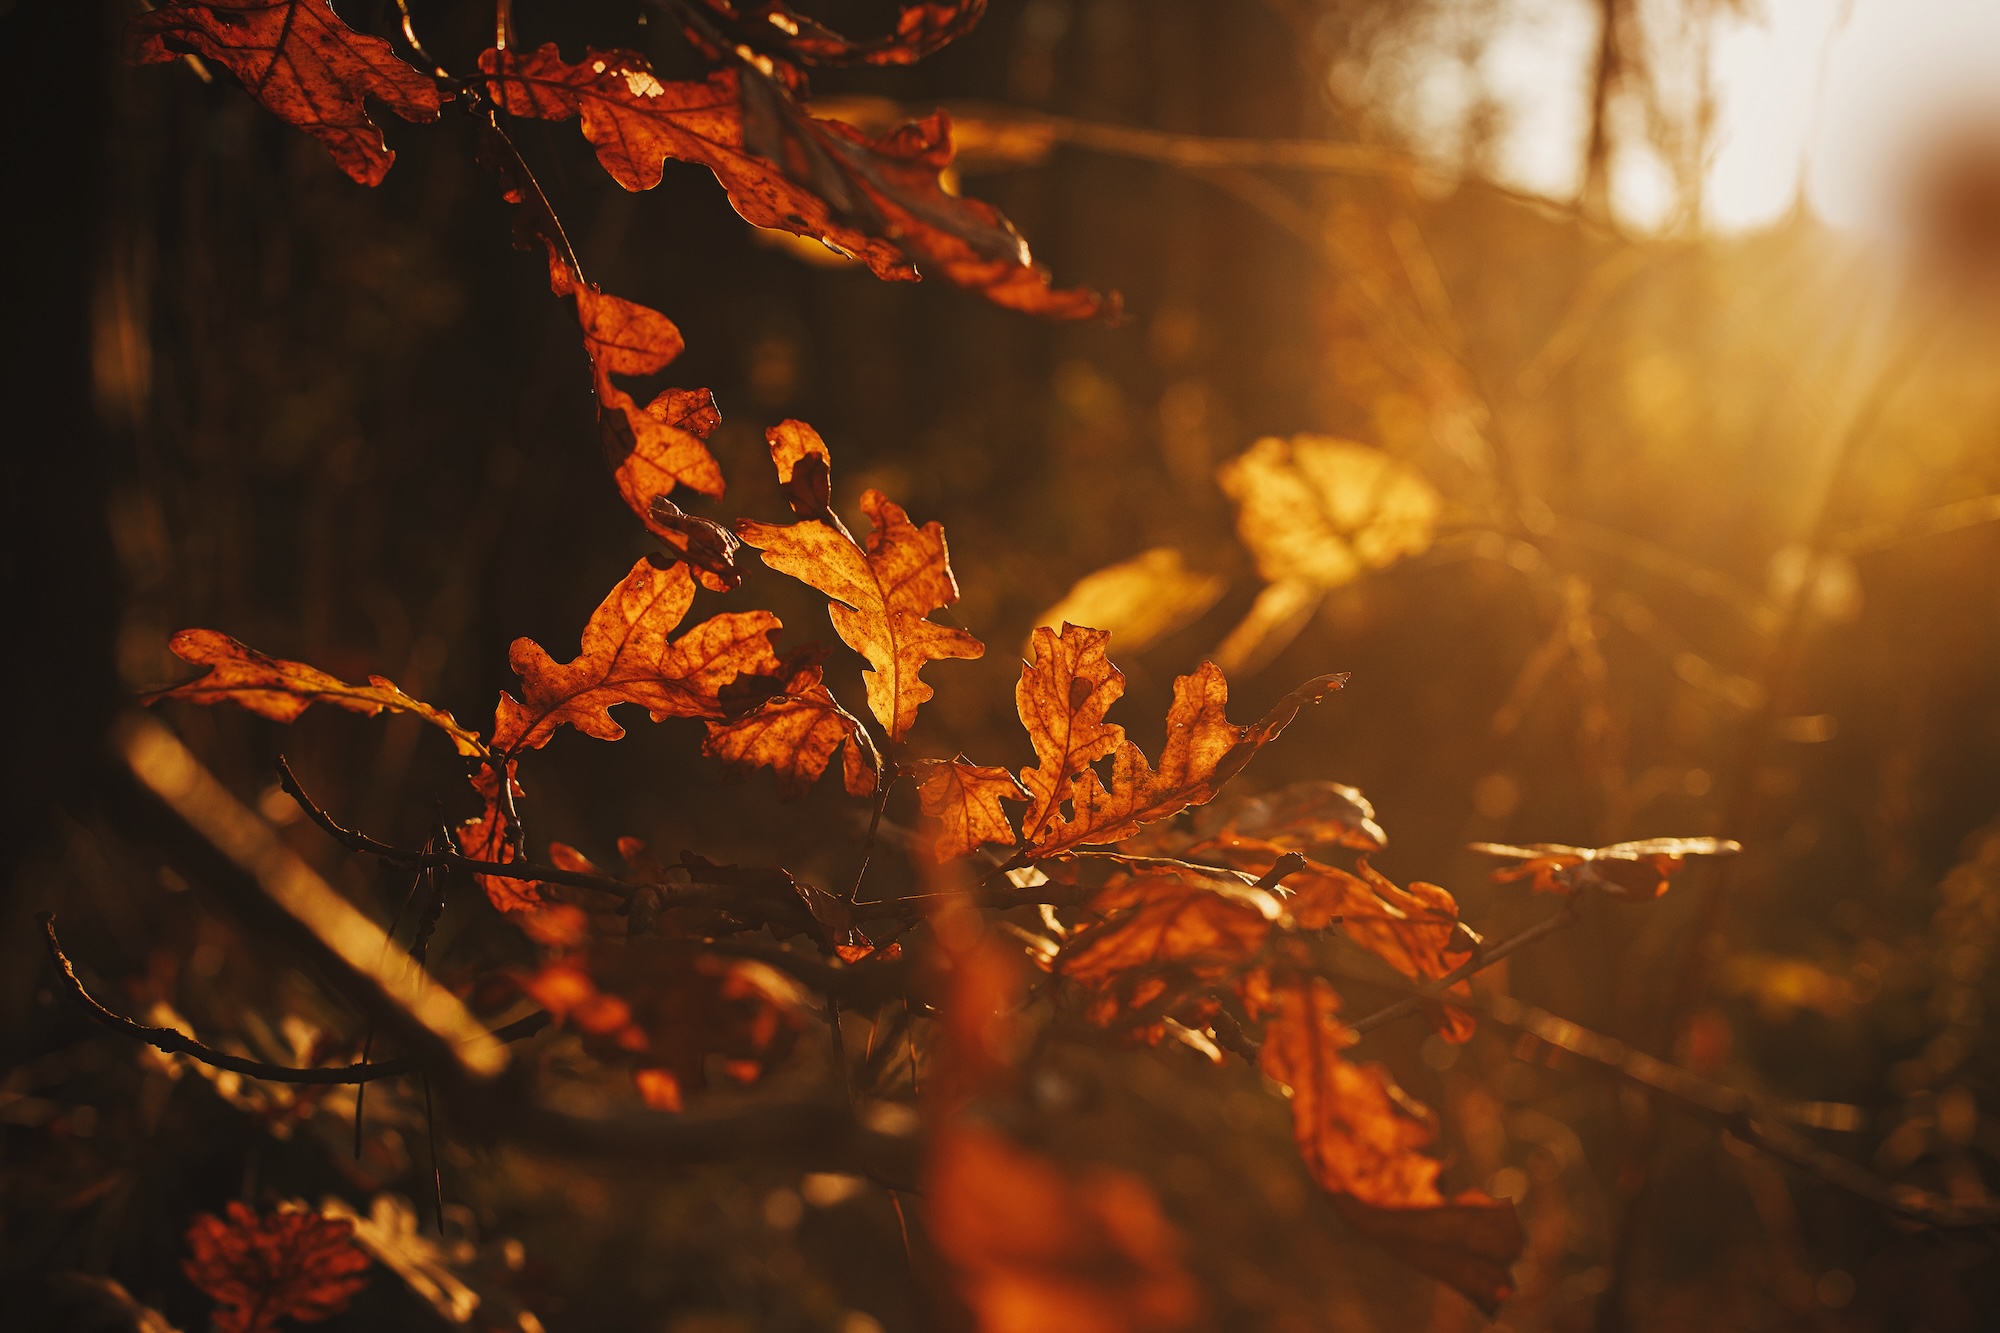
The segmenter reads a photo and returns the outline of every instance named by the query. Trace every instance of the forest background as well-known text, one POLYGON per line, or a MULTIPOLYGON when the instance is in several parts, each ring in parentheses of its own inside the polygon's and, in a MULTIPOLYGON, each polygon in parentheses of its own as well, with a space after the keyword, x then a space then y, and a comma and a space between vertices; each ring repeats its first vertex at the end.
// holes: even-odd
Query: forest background
MULTIPOLYGON (((1724 832, 1747 845, 1728 870, 1696 868, 1656 905, 1594 904, 1578 927, 1485 973, 1482 983, 1788 1107, 1824 1145, 1889 1179, 1983 1206, 1999 1158, 1992 952, 2000 942, 2000 450, 1995 450, 1993 163, 1969 149, 1913 176, 1910 245, 1897 259, 1801 210, 1756 233, 1719 238, 1700 225, 1701 98, 1678 97, 1668 6, 1606 5, 1615 39, 1590 52, 1598 114, 1573 202, 1483 184, 1481 102, 1469 103, 1451 151, 1411 140, 1386 103, 1498 4, 998 2, 973 34, 917 67, 821 74, 815 88, 857 117, 958 106, 963 188, 1002 205, 1063 282, 1122 292, 1124 323, 1047 324, 990 307, 940 283, 888 284, 749 230, 695 167, 631 196, 594 170, 571 126, 527 126, 522 137, 594 278, 671 313, 688 338, 676 380, 712 386, 725 421, 711 441, 741 512, 779 516, 762 429, 804 417, 832 442, 851 493, 873 484, 947 528, 982 662, 955 663, 925 722, 966 752, 1020 762, 1011 649, 1088 574, 1151 553, 1141 608, 1179 612, 1121 626, 1129 724, 1149 748, 1173 677, 1221 650, 1244 716, 1321 670, 1354 675, 1251 770, 1253 788, 1327 777, 1362 787, 1393 835, 1382 869, 1450 886, 1470 923, 1501 939, 1546 910, 1464 844, 1724 832), (1258 548, 1217 472, 1267 437, 1349 438, 1389 452, 1440 497, 1425 537, 1366 572, 1304 574, 1258 548), (1677 206, 1641 231, 1611 211, 1618 145, 1642 139, 1669 165, 1677 206), (1200 144, 1366 144, 1345 156, 1200 144)), ((312 1120, 280 1137, 220 1094, 179 1090, 156 1130, 130 1114, 131 1048, 56 1003, 34 913, 58 906, 101 977, 155 976, 206 1031, 308 1008, 303 982, 259 967, 254 935, 174 882, 121 823, 100 740, 125 700, 184 676, 166 638, 199 623, 355 679, 373 670, 467 715, 501 688, 511 639, 561 644, 648 543, 605 481, 574 330, 517 251, 459 124, 388 128, 399 166, 371 192, 227 84, 118 61, 120 7, 19 3, 0 14, 9 192, 6 511, 12 692, 3 958, 6 1273, 24 1287, 55 1271, 147 1275, 173 1305, 185 1220, 264 1174, 315 1198, 337 1184, 306 1163, 312 1120)), ((1532 1042, 1489 1031, 1458 1049, 1408 1024, 1367 1041, 1440 1116, 1454 1181, 1518 1201, 1529 1238, 1509 1327, 1972 1328, 2000 1296, 1983 1235, 1915 1228, 1532 1042)), ((879 1196, 802 1192, 797 1176, 668 1171, 645 1186, 445 1144, 447 1189, 469 1264, 552 1327, 915 1328, 897 1219, 879 1196)), ((622 836, 829 877, 858 835, 833 783, 782 806, 767 778, 731 788, 672 723, 605 750, 570 736, 551 747, 535 791, 538 834, 601 850, 622 836)), ((415 842, 455 777, 403 718, 378 729, 310 716, 281 742, 312 790, 361 826, 415 842)), ((1474 1310, 1355 1240, 1273 1299, 1270 1327, 1476 1327, 1474 1310)), ((300 821, 273 784, 266 723, 189 709, 173 721, 210 766, 342 889, 373 903, 383 886, 300 821)), ((520 6, 531 41, 647 47, 635 5, 520 6)), ((1200 1156, 1159 1154, 1161 1196, 1184 1210, 1229 1187, 1200 1156)), ((435 50, 475 51, 485 8, 411 3, 435 50)), ((434 1313, 381 1283, 337 1327, 426 1327, 434 1313)), ((757 571, 756 602, 807 625, 820 599, 757 571)), ((407 1160, 375 1183, 413 1194, 407 1160)))

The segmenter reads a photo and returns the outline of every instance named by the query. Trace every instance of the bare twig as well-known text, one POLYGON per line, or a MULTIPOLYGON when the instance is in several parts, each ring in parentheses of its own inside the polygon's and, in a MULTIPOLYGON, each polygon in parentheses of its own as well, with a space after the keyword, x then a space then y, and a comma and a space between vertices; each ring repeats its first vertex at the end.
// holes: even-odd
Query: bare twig
POLYGON ((1562 909, 1500 943, 1479 949, 1467 962, 1451 972, 1417 989, 1416 993, 1363 1017, 1348 1025, 1356 1034, 1363 1034, 1433 1006, 1452 986, 1530 944, 1575 924, 1580 919, 1573 900, 1566 900, 1562 909))
MULTIPOLYGON (((304 1068, 277 1066, 217 1051, 174 1029, 148 1027, 112 1011, 89 994, 59 943, 53 913, 43 913, 40 917, 50 957, 71 995, 99 1022, 134 1037, 164 1052, 186 1055, 213 1066, 262 1080, 309 1085, 340 1085, 359 1084, 421 1071, 422 1063, 408 1057, 385 1061, 359 1063, 342 1067, 304 1068)), ((492 1031, 492 1038, 509 1043, 535 1035, 551 1024, 550 1016, 542 1011, 492 1031)))

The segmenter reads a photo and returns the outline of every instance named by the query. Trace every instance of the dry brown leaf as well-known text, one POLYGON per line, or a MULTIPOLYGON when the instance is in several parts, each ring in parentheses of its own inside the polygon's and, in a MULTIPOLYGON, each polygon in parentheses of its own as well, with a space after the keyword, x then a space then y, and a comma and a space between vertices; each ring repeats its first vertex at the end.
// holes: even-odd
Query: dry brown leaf
POLYGON ((1738 842, 1710 837, 1652 839, 1621 843, 1599 848, 1581 848, 1558 844, 1511 845, 1474 842, 1469 849, 1479 854, 1513 860, 1518 864, 1494 871, 1493 880, 1504 883, 1529 878, 1535 891, 1569 895, 1592 888, 1617 897, 1656 898, 1668 891, 1670 877, 1683 867, 1687 858, 1732 855, 1742 850, 1738 842))
POLYGON ((836 750, 843 750, 843 785, 851 795, 868 796, 876 791, 882 761, 863 723, 840 705, 824 684, 820 664, 798 666, 783 682, 781 689, 739 716, 708 723, 703 753, 722 761, 727 769, 741 776, 761 767, 774 770, 781 793, 791 798, 800 795, 824 774, 836 750))

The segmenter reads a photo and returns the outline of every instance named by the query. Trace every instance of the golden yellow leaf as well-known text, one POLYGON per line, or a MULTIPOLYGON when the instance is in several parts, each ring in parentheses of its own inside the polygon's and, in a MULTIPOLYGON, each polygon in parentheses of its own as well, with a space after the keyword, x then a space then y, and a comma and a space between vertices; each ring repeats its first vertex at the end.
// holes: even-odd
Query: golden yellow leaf
POLYGON ((1180 552, 1170 547, 1158 547, 1085 576, 1037 620, 1036 625, 1058 630, 1063 623, 1096 626, 1116 636, 1124 650, 1136 651, 1195 620, 1219 599, 1227 587, 1227 579, 1187 569, 1180 552))

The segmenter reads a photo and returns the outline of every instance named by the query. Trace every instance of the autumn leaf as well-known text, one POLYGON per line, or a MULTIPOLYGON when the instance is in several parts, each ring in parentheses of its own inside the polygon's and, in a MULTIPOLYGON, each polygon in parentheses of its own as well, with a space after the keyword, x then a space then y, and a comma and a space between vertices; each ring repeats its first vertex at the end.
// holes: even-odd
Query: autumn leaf
POLYGON ((940 1134, 928 1168, 929 1231, 981 1333, 1165 1333, 1194 1326, 1203 1315, 1202 1295, 1183 1265, 1184 1241, 1143 1178, 1113 1168, 1093 1165, 1072 1177, 1054 1162, 1014 1145, 992 1129, 967 1125, 940 1134))
MULTIPOLYGON (((841 639, 870 662, 864 677, 870 709, 896 746, 912 727, 919 706, 934 693, 917 675, 926 662, 947 658, 978 658, 985 648, 973 635, 929 621, 929 613, 955 603, 958 597, 942 527, 934 521, 918 528, 900 507, 872 488, 859 501, 872 526, 863 546, 834 521, 808 519, 786 526, 740 519, 737 532, 747 544, 760 550, 764 564, 803 582, 832 598, 830 618, 841 639)), ((804 423, 789 422, 767 433, 783 479, 790 480, 799 457, 826 457, 823 441, 816 454, 792 456, 805 434, 819 440, 804 423)))
POLYGON ((493 745, 508 755, 543 746, 560 726, 569 725, 589 736, 616 741, 625 731, 609 714, 610 707, 627 702, 643 706, 656 722, 670 717, 719 718, 724 714, 717 692, 743 674, 771 673, 779 665, 768 638, 780 625, 776 617, 765 611, 720 614, 670 641, 692 602, 695 582, 683 563, 664 567, 642 558, 595 610, 583 632, 580 656, 561 665, 531 639, 516 639, 509 660, 522 681, 521 700, 503 692, 496 715, 493 745))
POLYGON ((737 212, 754 225, 812 237, 840 252, 858 256, 882 279, 912 280, 922 267, 1009 308, 1061 318, 1092 318, 1116 306, 1091 292, 1051 290, 1048 273, 1034 264, 1018 231, 992 206, 946 193, 938 179, 952 157, 948 119, 941 113, 872 141, 852 127, 807 115, 778 82, 753 67, 719 70, 700 80, 661 80, 635 51, 589 49, 580 63, 566 64, 552 44, 533 50, 488 50, 479 58, 492 102, 510 115, 559 121, 577 115, 604 168, 629 191, 657 186, 668 158, 706 165, 721 182, 737 212))
POLYGON ((385 677, 370 676, 366 685, 353 685, 303 663, 266 656, 221 633, 206 629, 185 629, 174 635, 168 646, 182 660, 209 670, 192 681, 144 696, 148 705, 168 698, 203 705, 231 703, 271 720, 290 723, 316 702, 372 717, 386 711, 411 714, 447 733, 460 754, 470 757, 486 754, 477 732, 461 727, 449 713, 407 695, 385 677))
POLYGON ((1218 575, 1196 573, 1186 568, 1181 553, 1170 547, 1159 547, 1087 575, 1037 619, 1036 625, 1057 629, 1065 623, 1095 626, 1116 637, 1126 652, 1137 651, 1195 620, 1223 595, 1228 581, 1218 575))
POLYGON ((1732 855, 1741 851, 1740 843, 1710 837, 1649 839, 1596 848, 1581 848, 1558 844, 1511 845, 1474 842, 1468 850, 1484 855, 1513 860, 1518 863, 1493 872, 1496 883, 1528 878, 1536 892, 1570 894, 1593 889, 1618 897, 1657 898, 1668 890, 1670 877, 1683 867, 1687 858, 1732 855))
POLYGON ((1188 984, 1211 985, 1258 954, 1285 913, 1273 895, 1222 872, 1204 874, 1191 866, 1182 871, 1148 871, 1114 878, 1088 905, 1097 920, 1076 930, 1062 945, 1054 970, 1082 986, 1090 997, 1086 1012, 1091 1021, 1107 1026, 1150 1008, 1153 1023, 1164 1011, 1160 1004, 1188 984))
MULTIPOLYGON (((482 766, 470 775, 471 784, 482 798, 482 813, 459 824, 456 835, 460 853, 471 860, 505 864, 516 860, 515 840, 502 800, 499 780, 490 766, 482 766)), ((535 881, 475 873, 476 880, 495 908, 502 912, 531 912, 540 907, 543 901, 535 881)), ((523 794, 515 775, 517 764, 511 759, 504 762, 512 797, 517 799, 523 794)))
POLYGON ((1416 1266, 1452 1284, 1490 1314, 1513 1292, 1507 1268, 1520 1253, 1524 1242, 1511 1205, 1471 1190, 1447 1200, 1436 1185, 1443 1164, 1423 1151, 1436 1135, 1428 1113, 1397 1088, 1382 1065, 1350 1063, 1341 1053, 1357 1039, 1339 1020, 1340 998, 1322 978, 1301 978, 1275 983, 1259 973, 1243 988, 1246 1010, 1266 1019, 1259 1063, 1265 1075, 1290 1090, 1294 1137, 1313 1178, 1348 1205, 1340 1210, 1363 1231, 1390 1245, 1416 1266))
POLYGON ((774 770, 781 794, 796 798, 821 777, 837 749, 842 752, 843 785, 851 795, 864 796, 875 793, 882 760, 863 724, 837 702, 823 682, 823 666, 813 663, 799 666, 783 679, 780 689, 741 715, 708 723, 703 753, 722 761, 726 770, 741 775, 762 767, 774 770))
POLYGON ((1123 676, 1104 655, 1108 634, 1065 624, 1060 636, 1043 627, 1034 631, 1034 659, 1024 669, 1017 691, 1017 708, 1041 763, 1019 775, 1033 800, 1023 817, 1022 836, 1032 858, 1050 857, 1084 844, 1117 842, 1132 835, 1142 825, 1207 801, 1308 704, 1343 685, 1342 675, 1317 676, 1280 700, 1262 720, 1250 726, 1233 725, 1226 718, 1227 684, 1219 668, 1205 662, 1194 674, 1177 678, 1167 720, 1167 735, 1157 770, 1117 724, 1104 723, 1105 710, 1123 693, 1123 676), (1108 789, 1089 765, 1109 755, 1113 779, 1108 789))
POLYGON ((353 1295, 365 1287, 370 1259, 355 1243, 352 1223, 298 1207, 282 1208, 261 1217, 241 1201, 230 1201, 224 1219, 206 1213, 195 1216, 185 1236, 188 1253, 181 1266, 190 1280, 220 1306, 212 1316, 217 1333, 265 1333, 278 1328, 281 1318, 316 1323, 346 1309, 353 1295))
POLYGON ((1387 836, 1375 818, 1374 808, 1358 788, 1322 779, 1308 779, 1259 795, 1224 798, 1204 808, 1195 819, 1197 837, 1215 836, 1253 838, 1284 851, 1308 851, 1322 847, 1339 847, 1366 852, 1379 851, 1387 847, 1387 836))
POLYGON ((964 856, 984 844, 1011 845, 1016 835, 1000 803, 1004 800, 1027 800, 1027 794, 1005 768, 973 765, 961 757, 951 761, 926 761, 918 766, 920 806, 924 815, 938 822, 938 831, 931 852, 941 862, 964 856))
POLYGON ((127 54, 134 63, 165 63, 189 52, 225 66, 263 107, 324 143, 343 172, 362 185, 379 185, 395 157, 368 114, 363 98, 375 98, 409 122, 435 121, 442 103, 436 81, 399 60, 388 41, 354 32, 339 19, 328 0, 170 0, 130 19, 127 54))
POLYGON ((1428 480, 1381 450, 1345 440, 1302 434, 1287 440, 1268 436, 1219 469, 1221 489, 1238 505, 1238 532, 1268 583, 1246 617, 1215 651, 1226 670, 1248 670, 1270 659, 1295 636, 1329 590, 1429 548, 1442 502, 1428 480))
POLYGON ((987 0, 938 0, 901 6, 894 29, 877 37, 853 40, 777 0, 736 8, 725 0, 706 0, 717 14, 738 19, 734 30, 752 39, 752 44, 779 57, 817 65, 906 65, 928 56, 970 30, 984 16, 987 0))

